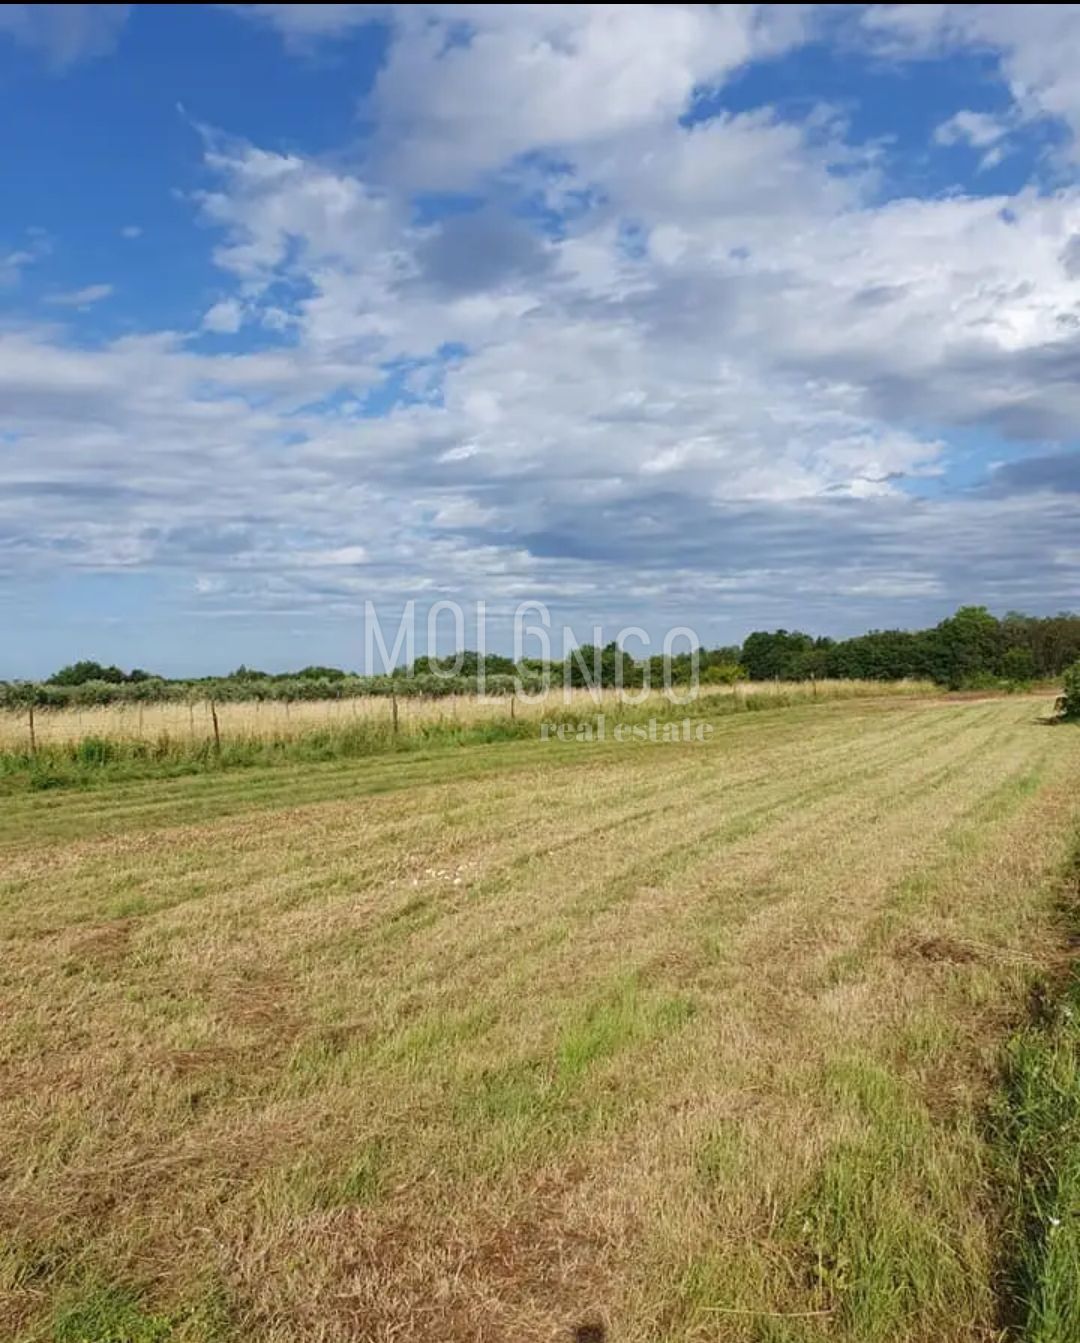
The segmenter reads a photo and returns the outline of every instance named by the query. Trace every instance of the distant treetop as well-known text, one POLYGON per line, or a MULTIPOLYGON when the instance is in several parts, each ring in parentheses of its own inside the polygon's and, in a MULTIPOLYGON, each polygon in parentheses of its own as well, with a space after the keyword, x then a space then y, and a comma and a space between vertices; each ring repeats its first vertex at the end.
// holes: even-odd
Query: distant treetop
MULTIPOLYGON (((94 661, 83 660, 64 667, 49 678, 49 683, 56 685, 79 685, 94 681, 118 684, 129 679, 121 669, 115 666, 104 666, 94 661)), ((139 679, 143 679, 146 673, 140 673, 139 679)))

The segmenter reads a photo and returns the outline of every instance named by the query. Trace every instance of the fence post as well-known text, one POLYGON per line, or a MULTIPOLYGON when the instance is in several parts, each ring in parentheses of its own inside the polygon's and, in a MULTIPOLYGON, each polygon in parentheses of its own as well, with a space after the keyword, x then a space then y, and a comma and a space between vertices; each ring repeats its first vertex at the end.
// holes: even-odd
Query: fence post
POLYGON ((34 705, 32 701, 28 707, 30 750, 32 756, 36 755, 36 743, 35 724, 34 705))
POLYGON ((214 736, 216 753, 220 756, 221 746, 219 724, 217 715, 215 702, 211 699, 210 706, 214 736))
POLYGON ((399 728, 398 705, 396 691, 393 687, 391 688, 393 735, 397 736, 399 728))
POLYGON ((510 715, 512 722, 515 718, 516 694, 511 694, 510 715))

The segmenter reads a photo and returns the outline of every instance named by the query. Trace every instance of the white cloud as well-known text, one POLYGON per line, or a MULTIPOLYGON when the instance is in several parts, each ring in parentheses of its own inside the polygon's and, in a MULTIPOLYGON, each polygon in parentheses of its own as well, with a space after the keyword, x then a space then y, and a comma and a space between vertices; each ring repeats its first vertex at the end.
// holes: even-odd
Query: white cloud
POLYGON ((997 143, 1009 130, 997 116, 962 109, 943 122, 934 130, 935 143, 946 145, 967 143, 977 148, 986 148, 997 143))
POLYGON ((208 133, 207 163, 219 176, 222 188, 199 196, 204 219, 226 231, 227 240, 214 255, 219 265, 245 283, 251 292, 258 292, 270 276, 287 261, 294 239, 302 242, 307 264, 333 261, 385 243, 390 225, 386 198, 355 177, 332 171, 294 155, 276 154, 208 133))
POLYGON ((968 144, 977 149, 988 149, 997 145, 1009 133, 1010 127, 1004 120, 994 115, 968 110, 960 110, 938 125, 934 133, 935 142, 942 145, 968 144))
POLYGON ((22 46, 38 52, 53 71, 61 72, 82 61, 107 54, 113 50, 132 7, 126 4, 7 4, 0 7, 0 34, 6 34, 22 46))
POLYGON ((305 39, 337 36, 386 16, 391 6, 375 4, 246 4, 222 6, 244 17, 267 23, 289 39, 305 39))
POLYGON ((203 329, 214 333, 233 334, 239 331, 243 321, 244 314, 242 305, 236 299, 225 299, 214 304, 204 315, 202 321, 203 329))
POLYGON ((322 568, 356 567, 365 564, 369 558, 366 547, 359 545, 347 545, 326 549, 319 549, 299 551, 290 557, 300 566, 322 568))
POLYGON ((428 186, 459 185, 472 174, 496 168, 526 151, 559 150, 598 141, 679 116, 700 86, 715 84, 754 57, 777 53, 800 38, 801 7, 672 5, 555 5, 527 6, 422 6, 397 10, 401 33, 378 77, 371 99, 390 172, 428 186), (470 26, 468 40, 454 40, 464 21, 470 26))
POLYGON ((14 250, 4 255, 0 255, 0 285, 7 286, 18 283, 25 268, 35 262, 39 258, 32 250, 23 248, 14 250))
POLYGON ((37 227, 26 230, 26 241, 8 252, 0 251, 0 287, 6 287, 18 284, 27 268, 41 261, 51 251, 51 243, 46 233, 37 227))
POLYGON ((1048 117, 1060 120, 1072 132, 1074 154, 1080 150, 1080 83, 1075 76, 1080 55, 1080 7, 1070 4, 871 5, 862 20, 871 41, 894 57, 908 59, 966 49, 996 54, 1019 116, 1029 119, 1048 117))
POLYGON ((114 292, 114 288, 111 284, 99 283, 85 286, 75 290, 62 292, 48 295, 45 301, 54 305, 85 309, 111 296, 114 292))
POLYGON ((120 233, 122 237, 129 240, 133 240, 142 236, 143 230, 141 226, 135 225, 126 225, 121 228, 120 233))
MULTIPOLYGON (((0 397, 23 452, 0 466, 0 569, 151 567, 183 578, 207 610, 352 612, 366 595, 548 596, 574 609, 634 613, 644 591, 658 611, 730 610, 760 624, 829 609, 839 594, 870 623, 905 616, 901 606, 977 596, 1000 605, 1067 602, 1079 574, 1059 538, 1075 525, 1074 501, 1040 478, 1021 498, 1004 475, 999 489, 949 490, 955 430, 1019 442, 1069 437, 1080 415, 1080 191, 883 202, 874 154, 852 149, 842 120, 820 111, 797 123, 767 108, 684 126, 678 118, 699 88, 796 39, 783 13, 735 10, 522 6, 461 9, 472 41, 446 48, 450 6, 401 15, 389 60, 368 105, 379 119, 372 157, 321 161, 205 133, 209 187, 193 204, 212 234, 223 290, 200 329, 244 334, 249 353, 207 353, 184 332, 145 333, 82 350, 47 328, 0 329, 0 397), (411 186, 477 182, 495 181, 478 210, 417 223, 411 186), (558 169, 545 159, 509 162, 528 149, 557 151, 558 169), (541 203, 560 213, 558 230, 537 222, 541 203)), ((257 7, 282 31, 333 35, 368 15, 293 16, 293 7, 257 7)), ((938 129, 939 139, 993 151, 1006 132, 965 111, 938 129)))

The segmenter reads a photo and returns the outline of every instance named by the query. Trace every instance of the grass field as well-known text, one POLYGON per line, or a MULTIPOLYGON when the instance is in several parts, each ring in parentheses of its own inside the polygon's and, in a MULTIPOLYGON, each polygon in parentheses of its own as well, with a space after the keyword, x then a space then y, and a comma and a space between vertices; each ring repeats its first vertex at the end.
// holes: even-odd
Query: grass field
POLYGON ((1080 1337, 1075 1275, 1080 1231, 1080 1138, 1063 1150, 1061 1130, 1078 1127, 1077 1048, 1069 1007, 1031 1011, 1060 997, 1070 958, 1070 870, 1080 829, 1080 730, 1042 724, 1043 699, 951 702, 944 698, 794 705, 783 712, 721 715, 708 743, 668 745, 508 741, 315 764, 290 764, 5 796, 0 821, 0 1338, 78 1343, 192 1342, 608 1343, 941 1343, 1012 1338, 1067 1343, 1080 1337))
MULTIPOLYGON (((387 695, 293 702, 246 700, 216 704, 220 736, 227 742, 260 742, 294 740, 319 730, 346 730, 361 726, 377 732, 391 730, 396 712, 399 733, 408 737, 444 727, 470 727, 501 721, 511 712, 507 696, 448 695, 440 699, 402 694, 395 705, 387 695)), ((211 707, 205 699, 187 703, 163 702, 115 704, 91 707, 36 710, 34 743, 41 748, 74 745, 89 737, 123 743, 208 743, 215 739, 211 707)), ((705 686, 699 691, 705 701, 723 707, 750 701, 864 698, 873 695, 923 695, 933 690, 932 683, 915 681, 881 682, 850 680, 823 680, 812 683, 742 683, 732 686, 705 686)), ((599 708, 617 708, 624 696, 613 690, 566 690, 556 685, 546 694, 515 698, 514 716, 533 722, 555 713, 595 712, 599 708)), ((31 743, 27 710, 0 710, 0 754, 26 751, 31 743)), ((630 701, 644 712, 658 713, 668 707, 661 688, 653 692, 629 691, 630 701)))
POLYGON ((610 721, 647 723, 651 719, 703 718, 831 700, 926 695, 933 685, 917 682, 820 681, 708 687, 685 703, 661 693, 553 689, 535 696, 366 697, 293 703, 259 701, 123 704, 98 707, 0 711, 0 795, 31 789, 102 786, 125 780, 292 763, 308 764, 450 745, 473 745, 541 736, 541 725, 593 721, 601 711, 610 721))

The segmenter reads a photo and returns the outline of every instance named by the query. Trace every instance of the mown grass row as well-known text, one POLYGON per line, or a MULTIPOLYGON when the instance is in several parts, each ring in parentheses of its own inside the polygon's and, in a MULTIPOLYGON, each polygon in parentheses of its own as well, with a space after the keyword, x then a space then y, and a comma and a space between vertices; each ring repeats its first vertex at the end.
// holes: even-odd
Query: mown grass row
MULTIPOLYGON (((612 1343, 1066 1343, 1076 1332, 1077 993, 1059 977, 1040 994, 1040 1012, 1006 1044, 1032 983, 1062 965, 1062 930, 1055 908, 1078 805, 1074 730, 1035 727, 1032 705, 982 704, 729 718, 705 752, 452 752, 362 771, 268 770, 267 781, 437 771, 454 785, 297 811, 290 803, 242 825, 174 833, 175 813, 160 814, 161 837, 66 850, 37 828, 47 813, 109 808, 140 817, 138 793, 165 799, 177 790, 148 783, 87 796, 21 798, 41 863, 25 845, 0 880, 8 1012, 0 1026, 7 1201, 0 1199, 0 1337, 27 1343, 294 1343, 295 1338, 546 1343, 601 1320, 612 1343), (467 774, 479 755, 492 764, 530 759, 528 780, 467 774), (536 1297, 537 1263, 553 1290, 536 1297)), ((190 789, 247 792, 258 774, 193 780, 190 789)))

